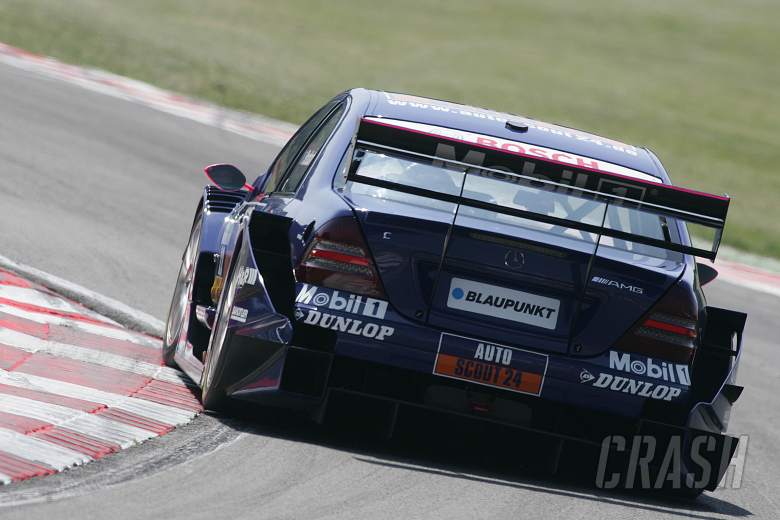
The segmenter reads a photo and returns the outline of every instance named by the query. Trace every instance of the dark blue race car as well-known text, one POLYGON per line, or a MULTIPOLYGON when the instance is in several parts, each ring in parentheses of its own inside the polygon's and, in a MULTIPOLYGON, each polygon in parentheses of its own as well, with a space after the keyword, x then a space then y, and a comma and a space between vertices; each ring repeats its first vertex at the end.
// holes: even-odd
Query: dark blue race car
POLYGON ((745 314, 707 306, 701 288, 718 273, 693 258, 715 259, 730 199, 674 186, 653 152, 577 130, 520 117, 447 102, 357 88, 334 98, 312 116, 289 141, 267 171, 250 185, 235 167, 223 164, 205 168, 215 186, 207 186, 199 203, 171 305, 164 342, 164 358, 200 383, 204 407, 218 410, 228 397, 306 411, 317 415, 341 396, 357 396, 386 415, 390 432, 399 408, 414 407, 503 424, 559 439, 561 449, 604 445, 607 435, 649 435, 664 439, 682 438, 684 474, 699 476, 694 489, 715 488, 737 446, 725 433, 730 409, 743 389, 735 384, 745 314))

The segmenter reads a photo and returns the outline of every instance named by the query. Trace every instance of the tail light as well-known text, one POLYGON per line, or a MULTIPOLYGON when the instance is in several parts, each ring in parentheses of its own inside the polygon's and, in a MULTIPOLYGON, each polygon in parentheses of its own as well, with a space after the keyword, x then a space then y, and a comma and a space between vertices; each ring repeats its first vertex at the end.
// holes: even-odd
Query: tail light
POLYGON ((296 277, 300 281, 369 296, 386 299, 384 291, 375 266, 357 221, 351 217, 344 217, 329 221, 317 231, 302 260, 296 270, 296 277))
POLYGON ((616 343, 615 347, 621 351, 634 352, 656 358, 683 363, 691 362, 697 344, 698 330, 698 305, 693 295, 686 285, 678 283, 670 289, 654 307, 616 343))

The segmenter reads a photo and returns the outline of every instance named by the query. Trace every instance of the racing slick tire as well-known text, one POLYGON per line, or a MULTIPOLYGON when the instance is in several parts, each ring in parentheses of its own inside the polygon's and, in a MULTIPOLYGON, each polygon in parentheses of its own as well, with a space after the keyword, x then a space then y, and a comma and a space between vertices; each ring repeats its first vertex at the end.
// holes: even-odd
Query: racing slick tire
POLYGON ((235 259, 239 258, 241 238, 239 235, 239 245, 235 250, 226 281, 220 296, 215 319, 205 356, 205 361, 201 379, 201 400, 204 408, 214 411, 220 411, 224 409, 228 398, 225 391, 228 383, 225 373, 225 357, 222 351, 229 345, 231 334, 228 327, 234 304, 236 292, 239 280, 235 259))
MULTIPOLYGON (((196 340, 192 336, 203 332, 190 326, 195 320, 195 313, 193 303, 196 272, 202 225, 202 213, 198 212, 195 218, 187 245, 182 257, 180 268, 170 306, 163 338, 162 355, 164 363, 168 366, 175 367, 174 355, 180 342, 196 340)), ((205 343, 206 338, 197 337, 205 343)))

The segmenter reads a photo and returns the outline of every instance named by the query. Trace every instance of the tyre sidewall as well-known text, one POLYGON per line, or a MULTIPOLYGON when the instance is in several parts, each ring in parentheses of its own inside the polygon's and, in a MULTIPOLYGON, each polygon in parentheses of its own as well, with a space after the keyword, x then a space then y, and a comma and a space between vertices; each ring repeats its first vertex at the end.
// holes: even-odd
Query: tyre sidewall
POLYGON ((202 401, 205 408, 213 410, 219 410, 223 408, 227 399, 225 392, 228 382, 224 380, 224 368, 225 350, 229 348, 232 332, 229 325, 237 288, 238 277, 236 267, 241 259, 241 236, 238 236, 238 245, 233 255, 226 282, 221 293, 217 309, 215 321, 209 341, 206 362, 201 379, 202 401), (224 334, 221 339, 217 337, 220 331, 220 326, 225 328, 224 334), (222 345, 215 345, 217 341, 222 341, 222 345))
POLYGON ((183 254, 176 285, 169 308, 162 344, 163 361, 170 366, 175 365, 174 357, 177 348, 182 341, 186 342, 189 338, 189 326, 192 319, 193 310, 191 302, 198 262, 200 241, 202 229, 202 215, 199 211, 193 223, 187 245, 183 254), (187 282, 182 279, 182 272, 188 260, 188 256, 191 257, 191 278, 188 286, 184 289, 187 293, 188 304, 181 317, 176 331, 171 331, 171 320, 176 309, 177 301, 181 296, 179 291, 183 288, 179 285, 187 282))

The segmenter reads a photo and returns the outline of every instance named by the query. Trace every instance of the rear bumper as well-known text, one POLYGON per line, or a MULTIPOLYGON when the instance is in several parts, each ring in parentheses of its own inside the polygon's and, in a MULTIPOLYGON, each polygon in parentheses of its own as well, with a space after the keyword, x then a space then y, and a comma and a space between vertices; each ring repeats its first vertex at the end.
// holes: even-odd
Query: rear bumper
MULTIPOLYGON (((447 397, 438 401, 428 388, 460 389, 467 394, 488 396, 499 403, 520 403, 522 407, 535 410, 533 417, 543 416, 551 409, 577 410, 633 423, 644 420, 720 433, 725 431, 729 410, 735 399, 733 384, 738 357, 720 373, 705 354, 715 349, 702 350, 693 366, 676 364, 631 353, 608 350, 597 356, 585 357, 498 344, 489 340, 453 335, 402 316, 385 302, 307 284, 298 284, 294 313, 294 330, 290 343, 272 342, 243 328, 236 333, 248 341, 244 347, 231 347, 231 356, 244 360, 258 357, 260 367, 251 373, 246 362, 236 373, 244 374, 228 390, 237 397, 264 396, 280 392, 281 378, 288 356, 312 358, 294 373, 285 372, 287 379, 317 390, 296 393, 309 396, 308 401, 323 399, 328 388, 367 392, 382 398, 428 405, 432 403, 452 409, 447 397), (371 391, 340 383, 351 380, 344 374, 369 370, 372 378, 389 381, 372 387, 371 391), (510 354, 501 361, 480 355, 482 346, 510 354), (502 385, 497 381, 499 372, 518 375, 518 385, 502 385), (455 363, 461 370, 465 364, 476 367, 473 374, 454 373, 455 363), (496 375, 491 381, 477 376, 482 368, 496 375), (411 385, 418 389, 412 398, 405 393, 411 385), (246 349, 249 356, 242 356, 239 349, 246 349), (450 363, 443 368, 442 357, 450 363)), ((463 400, 452 393, 453 402, 463 400)))
MULTIPOLYGON (((590 450, 596 458, 606 445, 611 451, 611 458, 629 456, 626 449, 619 453, 622 444, 608 445, 616 439, 623 439, 623 447, 633 439, 650 437, 659 455, 675 439, 688 447, 694 438, 705 437, 715 449, 703 455, 709 460, 712 472, 704 488, 714 490, 726 470, 737 445, 737 439, 643 416, 631 418, 540 398, 485 388, 436 376, 314 350, 289 346, 284 348, 259 370, 228 390, 232 397, 265 405, 300 410, 320 418, 332 403, 344 398, 357 398, 373 417, 380 416, 384 436, 391 437, 396 424, 395 419, 400 409, 409 408, 456 416, 517 429, 532 434, 538 434, 553 440, 559 453, 590 450)), ((354 414, 362 414, 356 408, 354 414)))
MULTIPOLYGON (((717 379, 724 383, 711 391, 692 385, 688 366, 676 365, 634 354, 609 350, 601 355, 588 358, 534 351, 450 334, 403 318, 385 303, 314 286, 298 285, 292 339, 279 343, 243 327, 224 354, 227 369, 234 364, 236 374, 246 374, 225 390, 230 397, 309 412, 320 416, 335 398, 351 396, 368 401, 373 409, 387 411, 386 435, 392 435, 398 410, 402 407, 428 410, 507 426, 557 439, 560 445, 602 447, 605 440, 615 437, 651 436, 654 442, 666 443, 676 439, 689 445, 694 438, 706 437, 721 453, 704 455, 717 462, 718 472, 708 480, 708 486, 716 485, 737 444, 724 434, 728 412, 735 398, 733 381, 738 356, 717 379), (513 351, 506 364, 524 376, 541 377, 541 384, 531 390, 521 385, 513 389, 456 374, 443 375, 438 366, 442 354, 460 362, 503 369, 497 360, 480 357, 477 352, 484 344, 513 351)), ((692 369, 712 373, 711 365, 700 363, 692 369)))
MULTIPOLYGON (((454 362, 478 364, 487 369, 502 368, 496 360, 481 357, 475 349, 481 344, 512 352, 505 364, 528 377, 529 383, 498 390, 500 394, 531 394, 547 402, 553 402, 634 419, 647 417, 684 426, 691 407, 690 375, 687 366, 673 364, 637 355, 607 350, 600 355, 587 357, 539 350, 533 345, 502 345, 486 338, 458 336, 401 315, 385 302, 330 289, 299 283, 296 289, 295 318, 297 332, 308 328, 321 336, 318 340, 308 342, 292 341, 296 345, 307 345, 334 353, 340 357, 355 359, 426 375, 437 374, 436 379, 443 380, 443 376, 458 377, 452 370, 454 362), (450 362, 449 372, 438 365, 443 354, 450 362)), ((475 378, 464 378, 471 380, 470 387, 484 383, 475 378)))

